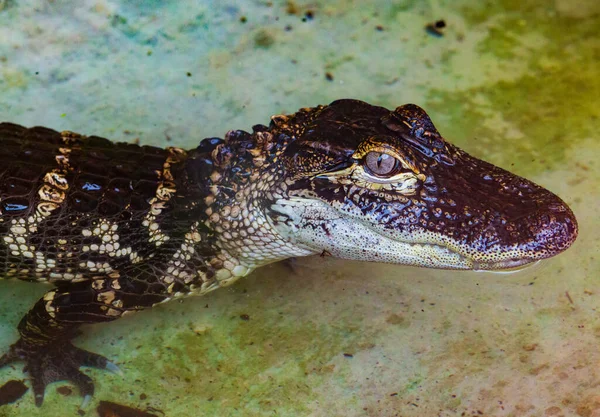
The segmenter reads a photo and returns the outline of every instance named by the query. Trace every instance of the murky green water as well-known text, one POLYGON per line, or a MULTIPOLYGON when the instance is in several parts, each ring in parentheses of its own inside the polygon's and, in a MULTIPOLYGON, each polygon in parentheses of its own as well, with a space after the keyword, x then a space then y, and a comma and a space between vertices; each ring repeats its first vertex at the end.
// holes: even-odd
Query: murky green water
MULTIPOLYGON (((108 400, 140 408, 153 407, 170 416, 346 416, 592 416, 600 413, 599 235, 600 137, 598 131, 600 112, 600 4, 596 0, 512 1, 415 1, 177 2, 0 0, 0 119, 28 125, 42 125, 142 143, 193 147, 204 137, 269 121, 268 116, 351 96, 391 108, 410 101, 425 107, 443 135, 467 151, 536 181, 564 198, 577 214, 581 231, 577 243, 566 253, 535 268, 511 275, 447 272, 315 258, 298 260, 293 271, 282 265, 268 266, 236 285, 201 298, 166 305, 108 325, 90 327, 76 343, 114 358, 125 372, 124 378, 89 369, 97 387, 95 401, 108 400), (447 24, 440 38, 427 33, 424 26, 441 18, 447 24)), ((5 349, 15 340, 18 320, 45 290, 45 286, 2 281, 0 293, 0 348, 5 349)), ((0 416, 75 415, 80 402, 77 392, 65 397, 55 390, 64 384, 50 386, 43 409, 35 409, 30 392, 16 404, 0 407, 0 416)), ((23 377, 21 368, 0 370, 0 382, 23 377)), ((85 415, 96 415, 94 402, 85 415)))

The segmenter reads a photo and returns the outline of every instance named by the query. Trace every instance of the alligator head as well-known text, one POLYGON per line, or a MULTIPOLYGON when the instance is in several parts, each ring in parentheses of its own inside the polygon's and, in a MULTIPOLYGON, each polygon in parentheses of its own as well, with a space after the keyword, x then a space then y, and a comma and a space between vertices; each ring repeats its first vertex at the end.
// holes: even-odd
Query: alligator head
POLYGON ((409 103, 392 111, 355 100, 338 100, 327 106, 300 112, 291 117, 274 117, 273 127, 294 138, 282 155, 289 184, 286 197, 275 200, 269 210, 275 229, 296 243, 316 251, 326 251, 335 256, 352 259, 387 262, 440 268, 493 270, 510 268, 553 256, 569 247, 577 237, 577 223, 572 211, 559 197, 532 182, 471 156, 442 138, 423 109, 409 103))
MULTIPOLYGON (((532 182, 472 156, 443 139, 425 112, 416 105, 403 105, 393 111, 354 100, 338 100, 327 106, 303 109, 290 116, 274 116, 270 126, 256 126, 254 134, 230 132, 228 141, 223 144, 229 167, 236 165, 235 158, 242 154, 251 154, 254 172, 245 173, 252 185, 246 194, 261 200, 252 204, 262 210, 270 227, 268 233, 274 233, 288 245, 298 248, 298 254, 327 253, 341 258, 394 263, 437 268, 491 270, 512 268, 555 255, 569 247, 577 237, 577 223, 572 211, 559 197, 532 182)), ((278 258, 292 256, 285 251, 278 258)), ((239 167, 237 177, 244 173, 239 167)))

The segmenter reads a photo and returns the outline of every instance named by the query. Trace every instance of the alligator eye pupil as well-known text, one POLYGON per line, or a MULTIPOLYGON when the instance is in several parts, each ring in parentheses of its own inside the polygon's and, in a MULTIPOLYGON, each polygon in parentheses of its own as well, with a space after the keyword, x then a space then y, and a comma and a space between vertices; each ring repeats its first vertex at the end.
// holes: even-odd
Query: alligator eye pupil
POLYGON ((377 152, 369 152, 365 158, 365 162, 366 166, 370 172, 376 175, 380 176, 384 176, 390 174, 395 168, 397 164, 397 160, 393 157, 385 153, 377 152))

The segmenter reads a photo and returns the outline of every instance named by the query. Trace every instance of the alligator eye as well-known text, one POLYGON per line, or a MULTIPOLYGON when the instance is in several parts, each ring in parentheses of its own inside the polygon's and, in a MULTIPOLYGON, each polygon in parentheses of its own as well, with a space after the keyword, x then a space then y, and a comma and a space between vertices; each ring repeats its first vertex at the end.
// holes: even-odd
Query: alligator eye
POLYGON ((380 152, 373 151, 368 153, 365 157, 365 162, 366 166, 371 173, 377 176, 388 176, 394 172, 398 164, 398 160, 392 156, 388 154, 380 152))

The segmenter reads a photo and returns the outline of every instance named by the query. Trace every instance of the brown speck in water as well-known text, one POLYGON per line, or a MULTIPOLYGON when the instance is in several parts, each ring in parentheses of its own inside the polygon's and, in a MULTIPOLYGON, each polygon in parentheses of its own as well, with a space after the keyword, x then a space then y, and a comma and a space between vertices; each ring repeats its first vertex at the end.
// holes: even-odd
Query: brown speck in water
POLYGON ((574 304, 574 303, 568 291, 565 291, 565 294, 567 298, 570 303, 570 304, 574 304))
POLYGON ((561 408, 557 406, 553 406, 544 410, 544 415, 547 416, 552 416, 557 415, 555 416, 561 415, 563 414, 561 408))
POLYGON ((446 26, 445 20, 441 19, 443 20, 437 20, 436 22, 427 24, 425 27, 426 31, 430 34, 437 37, 442 37, 444 34, 443 30, 446 26))
POLYGON ((270 33, 266 30, 265 29, 261 29, 255 34, 254 39, 255 45, 258 47, 267 49, 268 48, 274 44, 275 40, 272 34, 270 33))
POLYGON ((0 387, 0 406, 15 402, 23 396, 27 392, 28 388, 22 381, 14 380, 10 380, 0 387))
POLYGON ((133 408, 119 404, 106 401, 101 401, 96 410, 100 417, 157 417, 157 415, 149 413, 145 411, 139 409, 133 408))
POLYGON ((291 15, 295 15, 299 13, 299 8, 296 2, 289 0, 286 4, 286 12, 291 15))
POLYGON ((596 411, 600 410, 600 396, 596 394, 591 394, 580 400, 579 401, 576 408, 576 412, 578 416, 589 417, 595 416, 597 414, 596 411))
POLYGON ((405 319, 400 315, 393 313, 394 314, 390 314, 386 319, 386 322, 390 324, 394 324, 395 325, 404 323, 405 319))
POLYGON ((574 164, 579 168, 585 171, 589 171, 590 169, 588 165, 578 162, 574 164))
POLYGON ((325 75, 326 80, 329 81, 333 81, 334 78, 332 73, 330 72, 326 72, 325 75))

